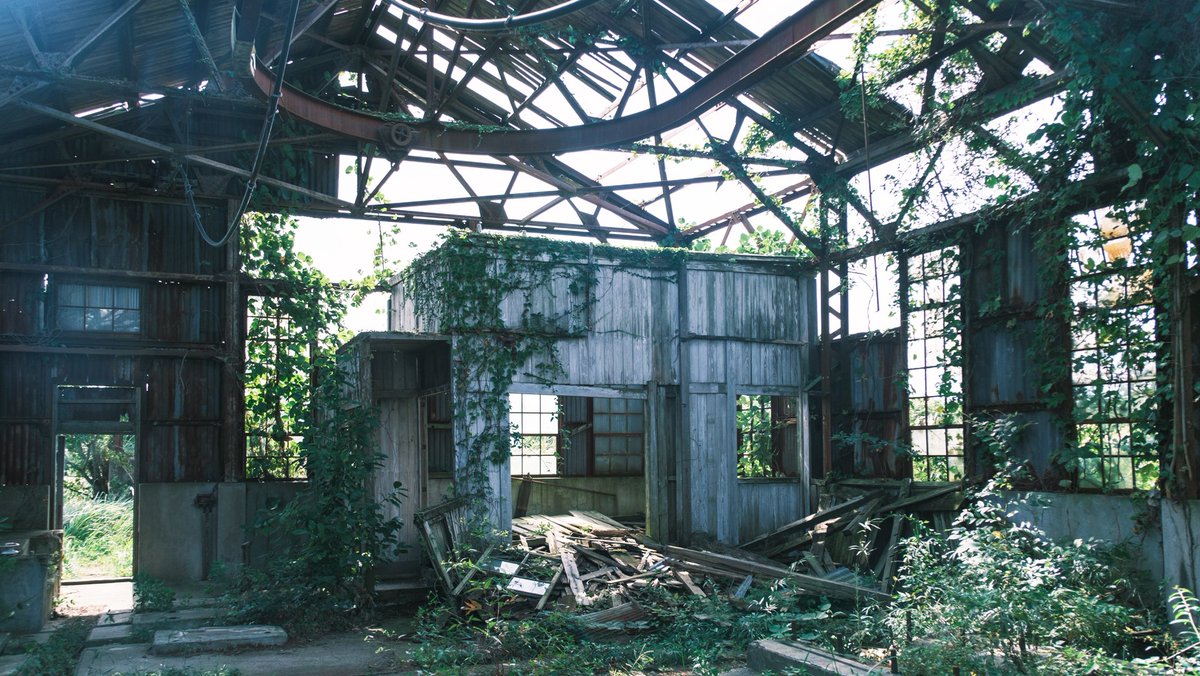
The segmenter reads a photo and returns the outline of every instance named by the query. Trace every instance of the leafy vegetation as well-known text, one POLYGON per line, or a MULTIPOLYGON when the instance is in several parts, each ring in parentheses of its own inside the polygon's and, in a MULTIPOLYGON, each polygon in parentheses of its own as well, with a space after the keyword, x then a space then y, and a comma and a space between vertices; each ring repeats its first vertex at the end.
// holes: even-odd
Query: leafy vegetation
POLYGON ((231 596, 236 621, 279 623, 294 634, 303 635, 339 627, 370 613, 373 606, 367 575, 372 565, 393 547, 401 523, 385 517, 379 500, 398 501, 404 493, 398 484, 391 496, 375 496, 369 490, 371 474, 381 461, 374 435, 378 413, 368 405, 347 400, 348 376, 336 353, 345 309, 357 296, 339 289, 312 267, 310 259, 294 251, 295 222, 284 215, 252 214, 244 225, 241 242, 247 271, 266 282, 270 293, 253 300, 248 344, 246 405, 248 434, 299 447, 297 452, 260 456, 265 477, 301 469, 309 482, 292 501, 265 515, 259 527, 273 533, 281 544, 261 570, 248 569, 231 596))
POLYGON ((819 628, 847 616, 818 599, 803 596, 784 583, 770 590, 753 590, 747 598, 732 603, 718 596, 705 597, 681 596, 657 587, 646 588, 636 600, 649 611, 646 620, 608 628, 615 632, 611 640, 587 636, 598 633, 569 612, 555 610, 530 616, 510 613, 503 602, 488 605, 467 614, 436 599, 431 600, 418 614, 420 647, 411 654, 415 666, 438 673, 458 673, 472 666, 504 663, 509 673, 540 674, 630 673, 680 670, 703 674, 717 673, 743 657, 747 643, 760 638, 775 637, 815 636, 819 628))
POLYGON ((75 674, 77 658, 83 649, 94 620, 88 619, 70 619, 52 633, 44 643, 34 643, 30 649, 26 660, 15 672, 16 676, 44 676, 52 674, 75 674))
POLYGON ((131 497, 100 497, 91 499, 68 495, 63 508, 64 566, 63 574, 66 579, 76 579, 90 577, 129 577, 132 573, 133 545, 133 501, 131 497))
POLYGON ((170 611, 174 606, 176 593, 161 580, 142 573, 133 576, 133 592, 136 612, 153 612, 170 611))
POLYGON ((66 436, 65 475, 64 490, 74 495, 87 498, 128 497, 133 489, 134 436, 118 434, 73 434, 66 436))

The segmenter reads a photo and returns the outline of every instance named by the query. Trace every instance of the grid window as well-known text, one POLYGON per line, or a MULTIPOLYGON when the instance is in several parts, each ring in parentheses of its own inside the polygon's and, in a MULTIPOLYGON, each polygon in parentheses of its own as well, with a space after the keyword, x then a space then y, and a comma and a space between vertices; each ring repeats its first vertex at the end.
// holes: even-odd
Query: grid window
POLYGON ((785 455, 795 452, 797 427, 796 400, 792 397, 776 397, 765 395, 738 395, 736 410, 737 478, 762 478, 788 476, 788 464, 785 455))
POLYGON ((1073 277, 1071 291, 1075 314, 1072 322, 1074 414, 1078 447, 1077 466, 1078 486, 1085 489, 1116 490, 1153 489, 1158 475, 1157 449, 1154 428, 1155 356, 1159 347, 1156 341, 1150 273, 1140 252, 1145 249, 1145 237, 1110 217, 1093 213, 1076 219, 1076 239, 1081 244, 1072 251, 1073 277))
POLYGON ((509 417, 513 432, 513 441, 511 447, 511 472, 512 476, 535 475, 559 475, 559 405, 557 397, 548 395, 510 394, 510 404, 509 417))
POLYGON ((280 307, 277 299, 264 296, 249 298, 247 304, 246 366, 245 387, 246 478, 257 480, 289 480, 307 478, 307 469, 302 460, 301 447, 302 437, 292 433, 291 424, 304 407, 303 397, 310 387, 307 359, 297 361, 290 348, 300 341, 298 325, 280 307))
POLYGON ((592 402, 593 414, 594 474, 600 476, 616 476, 639 475, 643 472, 643 459, 644 401, 635 399, 595 398, 592 402))
POLYGON ((109 286, 67 283, 58 286, 57 301, 57 329, 67 331, 89 331, 115 333, 140 333, 140 289, 133 287, 109 286))
POLYGON ((957 247, 948 247, 908 257, 908 311, 907 334, 908 349, 909 425, 913 458, 913 478, 918 481, 956 481, 965 475, 964 426, 962 404, 960 272, 957 247))

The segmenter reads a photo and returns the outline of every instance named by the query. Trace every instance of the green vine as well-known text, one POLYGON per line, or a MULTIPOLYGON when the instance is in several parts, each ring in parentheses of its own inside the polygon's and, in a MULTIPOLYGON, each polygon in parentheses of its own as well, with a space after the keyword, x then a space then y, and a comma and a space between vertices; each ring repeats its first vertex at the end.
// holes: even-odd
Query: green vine
POLYGON ((277 453, 249 458, 248 471, 255 478, 280 478, 279 473, 299 472, 308 482, 292 501, 266 515, 260 527, 276 535, 280 543, 262 570, 245 570, 246 582, 236 601, 236 614, 245 620, 277 622, 300 634, 346 622, 372 608, 369 571, 392 552, 401 523, 384 515, 381 502, 398 502, 404 491, 398 484, 389 495, 376 495, 369 486, 382 457, 375 432, 379 418, 375 408, 346 396, 353 388, 352 371, 338 358, 337 347, 344 336, 341 321, 348 305, 359 296, 340 289, 313 267, 310 259, 294 250, 295 221, 284 215, 250 214, 242 225, 241 248, 244 269, 256 279, 259 293, 249 298, 245 400, 248 438, 264 437, 275 444, 277 453))
POLYGON ((453 231, 435 249, 418 258, 397 279, 414 315, 430 330, 453 337, 452 386, 458 459, 455 492, 473 502, 476 515, 482 515, 492 495, 490 476, 495 466, 507 462, 515 440, 508 418, 510 388, 516 379, 550 384, 563 375, 557 347, 560 341, 582 336, 590 327, 590 313, 595 302, 599 259, 626 270, 659 270, 672 279, 687 258, 708 256, 723 260, 728 257, 672 248, 632 249, 537 238, 504 237, 453 231), (548 308, 546 298, 552 296, 555 304, 548 308))

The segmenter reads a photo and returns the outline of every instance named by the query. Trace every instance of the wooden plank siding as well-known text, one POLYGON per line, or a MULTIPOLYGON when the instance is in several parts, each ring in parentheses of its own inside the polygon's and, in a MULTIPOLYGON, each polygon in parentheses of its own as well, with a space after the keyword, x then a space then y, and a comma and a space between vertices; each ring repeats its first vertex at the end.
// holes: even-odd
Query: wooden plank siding
MULTIPOLYGON (((681 263, 668 257, 635 264, 599 257, 563 263, 549 285, 505 297, 501 307, 506 329, 520 330, 520 308, 529 305, 546 317, 560 317, 582 301, 578 290, 569 289, 570 266, 594 265, 596 276, 583 327, 560 325, 555 354, 564 373, 550 386, 527 374, 548 355, 535 355, 519 372, 512 389, 527 392, 555 393, 555 387, 591 388, 647 398, 655 426, 669 435, 653 430, 646 436, 656 457, 647 458, 648 477, 661 485, 647 486, 648 520, 677 541, 710 537, 732 544, 807 514, 807 397, 801 395, 808 382, 809 347, 815 339, 813 323, 815 296, 812 276, 792 260, 762 257, 693 256, 681 263), (795 396, 799 401, 799 477, 763 482, 737 479, 735 399, 739 393, 795 396), (649 393, 674 389, 681 394, 669 398, 649 393)), ((398 332, 421 333, 439 329, 437 318, 417 317, 402 287, 396 286, 391 297, 391 328, 398 332)), ((511 480, 508 464, 490 468, 489 482, 493 491, 492 518, 498 528, 507 529, 511 512, 511 480)), ((454 428, 462 464, 461 440, 480 431, 463 425, 454 428)), ((465 396, 487 390, 488 383, 471 383, 465 396)))

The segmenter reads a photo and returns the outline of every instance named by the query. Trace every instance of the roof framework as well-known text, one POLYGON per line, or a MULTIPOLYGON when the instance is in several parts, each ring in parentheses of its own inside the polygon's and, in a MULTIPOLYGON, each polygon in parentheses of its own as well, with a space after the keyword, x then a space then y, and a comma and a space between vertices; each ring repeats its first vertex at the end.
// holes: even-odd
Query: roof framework
MULTIPOLYGON (((783 228, 819 256, 828 253, 815 233, 809 201, 829 186, 850 187, 848 225, 867 246, 887 246, 900 232, 962 216, 972 205, 963 203, 922 214, 900 199, 876 198, 886 181, 864 182, 864 171, 917 156, 932 183, 943 149, 928 145, 927 101, 947 91, 935 73, 948 58, 970 61, 980 76, 951 88, 963 116, 953 123, 984 126, 1007 109, 979 102, 1006 100, 1016 109, 1053 94, 1067 74, 1052 48, 1023 30, 1037 7, 1024 1, 948 0, 959 18, 955 26, 933 23, 929 53, 902 70, 882 103, 856 110, 854 92, 863 63, 847 62, 857 18, 878 7, 879 24, 899 17, 894 3, 875 0, 817 0, 786 9, 758 0, 605 0, 563 3, 566 13, 516 28, 502 20, 560 7, 550 1, 431 0, 424 15, 381 0, 299 0, 277 123, 257 182, 270 190, 262 202, 301 213, 629 240, 677 243, 759 227, 783 228), (500 30, 464 30, 440 24, 437 16, 500 20, 500 30), (338 157, 351 157, 354 191, 338 190, 338 157), (755 128, 767 130, 783 143, 748 150, 755 128)), ((237 199, 253 176, 250 167, 292 4, 282 0, 214 0, 73 0, 70 12, 30 0, 15 0, 0 10, 0 106, 8 123, 0 134, 0 180, 46 190, 46 199, 79 190, 184 198, 187 185, 199 201, 237 199)), ((917 13, 945 14, 922 0, 911 3, 917 13)), ((906 34, 883 24, 883 41, 906 34)))

